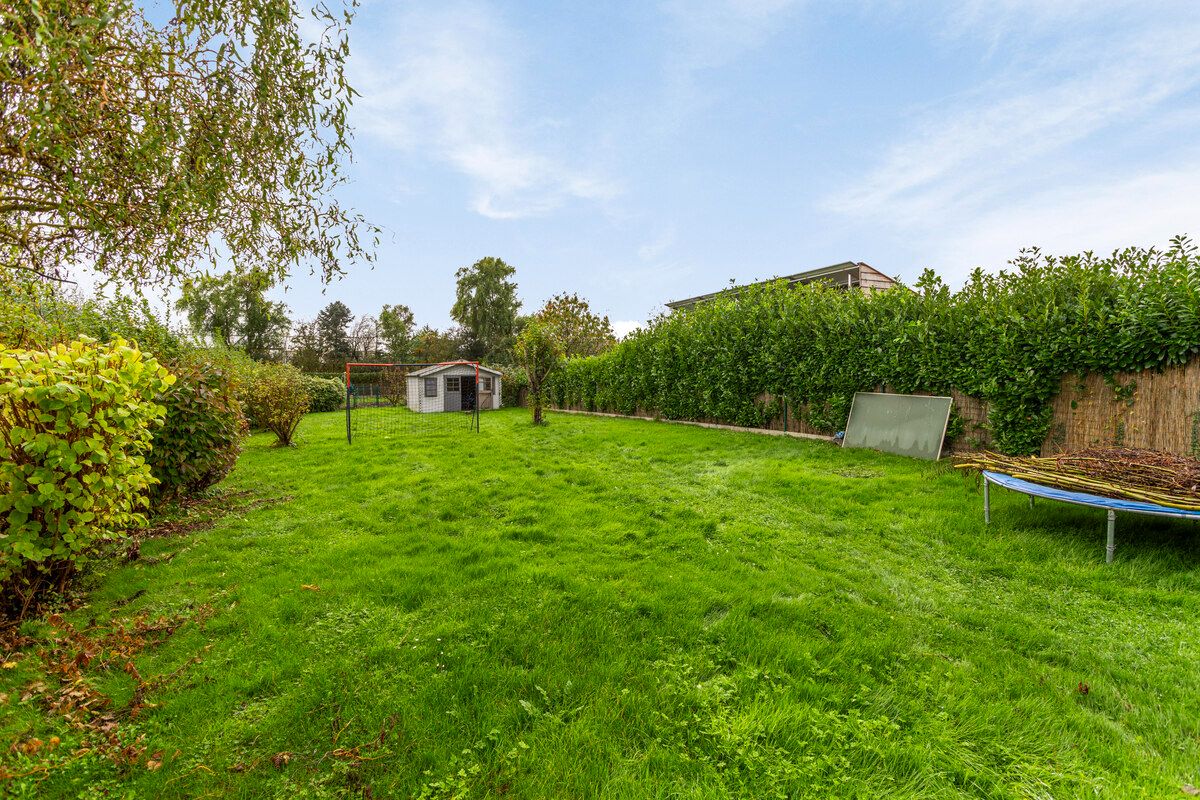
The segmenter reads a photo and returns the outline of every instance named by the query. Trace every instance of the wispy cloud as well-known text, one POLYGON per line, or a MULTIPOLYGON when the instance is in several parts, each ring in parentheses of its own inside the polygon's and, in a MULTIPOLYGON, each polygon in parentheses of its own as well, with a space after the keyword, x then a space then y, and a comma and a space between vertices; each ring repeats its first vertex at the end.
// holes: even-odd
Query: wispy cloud
POLYGON ((642 244, 637 251, 638 257, 641 261, 649 263, 659 261, 664 254, 669 250, 676 240, 676 230, 674 225, 669 225, 660 232, 655 238, 642 244))
POLYGON ((1142 20, 1151 12, 1186 10, 1192 0, 947 0, 940 4, 942 35, 998 43, 1004 39, 1009 47, 1013 45, 1013 35, 1023 38, 1043 32, 1060 35, 1066 26, 1075 30, 1080 25, 1100 21, 1124 28, 1126 14, 1142 20))
POLYGON ((1132 121, 1200 84, 1200 43, 1195 30, 1170 32, 1136 41, 1121 50, 1109 50, 1104 61, 1080 74, 1057 80, 1034 76, 1001 79, 959 100, 949 108, 936 110, 920 121, 908 135, 892 147, 882 163, 857 186, 832 200, 836 210, 872 213, 887 208, 905 210, 900 221, 933 213, 953 203, 985 203, 990 192, 1003 188, 995 180, 1107 128, 1132 121))
POLYGON ((616 188, 612 180, 558 158, 545 138, 550 127, 526 118, 519 59, 523 43, 488 6, 478 3, 442 4, 433 9, 400 8, 389 16, 384 30, 370 30, 356 42, 351 67, 355 84, 363 96, 354 106, 357 129, 385 144, 447 163, 470 180, 472 187, 471 207, 482 215, 499 220, 544 214, 573 199, 602 200, 615 196, 616 188))
POLYGON ((723 65, 750 49, 761 44, 784 21, 785 13, 800 5, 799 0, 668 0, 661 5, 674 34, 677 48, 672 54, 674 64, 686 71, 723 65))
POLYGON ((689 116, 710 103, 714 97, 703 73, 726 66, 765 44, 771 36, 780 30, 793 12, 802 5, 801 0, 665 0, 660 5, 664 28, 663 67, 664 95, 656 111, 660 130, 673 131, 685 124, 689 116))
POLYGON ((982 85, 917 111, 913 123, 900 131, 880 159, 848 187, 828 199, 827 207, 864 223, 893 226, 929 243, 929 249, 949 256, 970 241, 995 254, 1004 225, 1012 225, 1004 251, 1010 256, 1039 232, 1056 241, 1051 223, 1091 230, 1097 228, 1071 210, 1057 211, 1062 203, 1089 208, 1109 233, 1096 241, 1110 241, 1113 233, 1131 244, 1144 225, 1133 224, 1128 195, 1123 208, 1111 187, 1162 187, 1168 159, 1190 158, 1191 141, 1167 141, 1164 148, 1154 144, 1174 101, 1200 88, 1200 16, 1195 8, 1181 15, 1159 15, 1151 22, 1115 26, 1103 13, 1132 9, 1133 3, 1086 4, 1072 0, 1037 3, 1021 0, 1003 0, 992 4, 966 3, 952 19, 956 36, 999 37, 1013 61, 982 85), (1072 42, 1048 51, 1020 47, 1037 38, 1037 26, 1061 24, 1068 19, 1080 32, 1072 42), (1120 174, 1112 174, 1103 155, 1124 141, 1120 174), (1018 32, 1016 20, 1024 18, 1026 27, 1018 32))

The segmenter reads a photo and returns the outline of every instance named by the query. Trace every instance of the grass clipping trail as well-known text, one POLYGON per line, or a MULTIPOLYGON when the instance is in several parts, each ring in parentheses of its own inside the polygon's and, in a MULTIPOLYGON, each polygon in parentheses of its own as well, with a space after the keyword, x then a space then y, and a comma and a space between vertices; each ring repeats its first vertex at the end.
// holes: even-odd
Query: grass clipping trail
POLYGON ((1048 486, 1113 498, 1142 501, 1184 510, 1200 510, 1200 460, 1151 450, 1126 448, 1095 448, 1052 456, 1008 456, 991 452, 974 453, 956 458, 956 466, 963 469, 987 470, 1048 486))

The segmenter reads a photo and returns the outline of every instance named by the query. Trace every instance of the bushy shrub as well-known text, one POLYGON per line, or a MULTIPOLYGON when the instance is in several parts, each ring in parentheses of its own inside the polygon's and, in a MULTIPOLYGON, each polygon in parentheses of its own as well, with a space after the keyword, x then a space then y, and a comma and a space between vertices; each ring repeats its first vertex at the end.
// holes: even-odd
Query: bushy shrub
POLYGON ((0 265, 0 296, 5 299, 0 305, 0 346, 25 349, 41 349, 86 337, 105 342, 120 338, 136 343, 139 349, 166 363, 186 352, 187 347, 177 334, 155 316, 153 309, 145 299, 122 294, 114 298, 86 297, 77 293, 65 293, 58 287, 27 272, 0 265))
POLYGON ((154 432, 153 446, 148 459, 157 483, 150 492, 155 500, 167 500, 178 496, 194 494, 215 484, 225 477, 235 464, 248 428, 237 394, 238 388, 230 374, 198 352, 172 366, 176 381, 159 396, 159 401, 166 409, 164 424, 154 432))
POLYGON ((61 589, 99 543, 124 536, 127 530, 145 525, 146 491, 154 481, 146 456, 151 446, 153 430, 162 421, 165 411, 155 398, 170 387, 174 379, 159 363, 120 338, 105 345, 86 338, 41 351, 6 349, 0 352, 0 601, 7 613, 21 615, 30 609, 48 589, 61 589))
POLYGON ((310 413, 335 411, 344 408, 346 396, 345 384, 340 380, 318 377, 311 375, 303 375, 303 381, 310 398, 310 413))
POLYGON ((254 424, 276 434, 278 446, 291 446, 297 426, 310 407, 310 397, 305 385, 303 373, 291 365, 263 363, 250 375, 246 391, 247 414, 254 424))
POLYGON ((248 356, 243 349, 216 344, 208 347, 194 348, 189 352, 189 357, 194 360, 200 360, 222 371, 234 388, 239 400, 244 399, 245 391, 253 374, 258 370, 259 363, 248 356))
POLYGON ((218 344, 213 346, 193 349, 188 356, 189 360, 197 363, 204 362, 209 368, 219 370, 225 375, 250 429, 260 429, 264 427, 252 417, 248 394, 252 379, 262 365, 252 359, 241 349, 218 344))
POLYGON ((515 365, 498 365, 494 368, 501 370, 503 377, 501 383, 501 406, 506 407, 521 407, 526 402, 529 385, 528 379, 522 367, 515 365))

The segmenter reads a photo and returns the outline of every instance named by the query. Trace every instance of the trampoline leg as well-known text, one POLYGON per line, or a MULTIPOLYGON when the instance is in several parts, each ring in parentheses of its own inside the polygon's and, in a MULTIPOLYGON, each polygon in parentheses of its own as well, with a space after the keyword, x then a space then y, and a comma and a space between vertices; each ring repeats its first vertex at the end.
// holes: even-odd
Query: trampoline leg
POLYGON ((1115 511, 1110 509, 1107 513, 1107 534, 1106 557, 1106 563, 1112 563, 1115 548, 1115 528, 1116 516, 1115 511))
POLYGON ((985 476, 983 489, 984 499, 984 512, 985 524, 990 524, 990 482, 985 476))
POLYGON ((1033 495, 1029 495, 1029 505, 1030 509, 1034 509, 1034 503, 1035 499, 1033 495))

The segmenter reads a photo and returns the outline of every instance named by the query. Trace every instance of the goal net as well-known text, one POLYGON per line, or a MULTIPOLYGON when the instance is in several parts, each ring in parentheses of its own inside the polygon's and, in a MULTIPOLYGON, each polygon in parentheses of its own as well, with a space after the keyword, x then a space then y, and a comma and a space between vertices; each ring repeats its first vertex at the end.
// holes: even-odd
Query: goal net
POLYGON ((479 426, 480 394, 479 366, 477 362, 456 361, 452 362, 403 364, 351 363, 346 364, 346 433, 348 442, 427 433, 477 431, 479 426))

